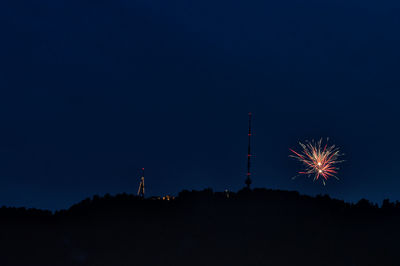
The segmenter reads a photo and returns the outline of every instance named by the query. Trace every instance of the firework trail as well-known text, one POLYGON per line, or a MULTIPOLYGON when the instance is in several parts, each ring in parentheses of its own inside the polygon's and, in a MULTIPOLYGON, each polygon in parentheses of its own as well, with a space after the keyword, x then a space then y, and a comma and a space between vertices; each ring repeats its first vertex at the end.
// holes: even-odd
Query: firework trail
POLYGON ((328 146, 328 143, 322 146, 322 137, 318 142, 312 141, 306 141, 306 144, 299 142, 299 144, 302 148, 302 152, 297 152, 291 149, 289 150, 295 155, 289 155, 301 162, 305 167, 303 171, 297 173, 302 174, 309 176, 313 176, 315 181, 321 179, 323 184, 325 185, 328 178, 333 177, 339 179, 336 175, 339 169, 336 165, 342 162, 337 159, 342 155, 339 150, 335 145, 328 146))

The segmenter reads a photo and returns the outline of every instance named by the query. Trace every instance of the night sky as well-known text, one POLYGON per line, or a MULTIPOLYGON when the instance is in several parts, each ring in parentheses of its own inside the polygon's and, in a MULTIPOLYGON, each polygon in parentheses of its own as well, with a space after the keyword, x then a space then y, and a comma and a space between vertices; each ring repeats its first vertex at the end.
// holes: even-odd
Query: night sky
POLYGON ((96 0, 4 0, 0 5, 0 205, 60 209, 96 194, 136 193, 142 166, 146 168, 146 195, 175 194, 184 189, 238 190, 244 186, 247 154, 247 112, 253 112, 254 137, 253 186, 296 191, 310 195, 325 194, 348 201, 357 201, 363 197, 378 203, 385 198, 400 200, 399 158, 400 36, 400 1, 331 0, 325 1, 284 0, 280 1, 96 0), (289 157, 289 148, 298 148, 298 141, 329 137, 345 154, 339 175, 340 181, 331 178, 326 186, 302 176, 292 181, 300 165, 289 157))

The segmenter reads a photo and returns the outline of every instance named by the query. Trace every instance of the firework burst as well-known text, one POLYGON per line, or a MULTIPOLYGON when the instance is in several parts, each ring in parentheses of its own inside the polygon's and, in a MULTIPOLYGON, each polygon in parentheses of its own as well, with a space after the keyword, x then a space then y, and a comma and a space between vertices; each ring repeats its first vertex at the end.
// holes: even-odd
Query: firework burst
POLYGON ((339 161, 338 158, 342 155, 339 150, 335 145, 328 146, 328 139, 325 145, 322 144, 322 139, 316 142, 313 140, 310 142, 308 141, 304 144, 300 142, 299 143, 302 148, 302 152, 297 152, 291 149, 289 150, 294 154, 289 156, 296 159, 301 162, 305 167, 303 171, 297 173, 302 174, 309 176, 313 176, 315 181, 321 178, 323 185, 331 177, 338 179, 336 175, 339 169, 336 165, 344 161, 339 161))

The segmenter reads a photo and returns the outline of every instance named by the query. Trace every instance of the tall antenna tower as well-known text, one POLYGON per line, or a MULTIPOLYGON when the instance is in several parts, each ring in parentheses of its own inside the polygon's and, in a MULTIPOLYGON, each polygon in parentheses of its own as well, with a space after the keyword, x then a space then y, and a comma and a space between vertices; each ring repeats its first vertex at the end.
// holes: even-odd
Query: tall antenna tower
POLYGON ((251 129, 251 123, 252 113, 250 112, 248 113, 249 117, 249 124, 248 141, 248 151, 247 158, 248 156, 247 169, 247 176, 245 182, 246 185, 249 190, 252 182, 250 177, 251 175, 250 167, 251 165, 251 134, 252 136, 251 129))
POLYGON ((142 168, 142 175, 138 190, 137 195, 140 197, 144 198, 145 193, 144 180, 144 168, 142 168))

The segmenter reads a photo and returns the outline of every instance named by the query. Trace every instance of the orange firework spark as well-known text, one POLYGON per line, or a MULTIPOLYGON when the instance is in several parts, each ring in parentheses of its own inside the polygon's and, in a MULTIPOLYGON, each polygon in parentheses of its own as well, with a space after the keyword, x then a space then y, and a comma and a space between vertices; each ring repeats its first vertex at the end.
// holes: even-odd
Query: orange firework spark
POLYGON ((306 141, 306 145, 300 142, 299 143, 302 148, 302 152, 297 152, 291 149, 289 150, 295 154, 290 156, 302 162, 305 167, 305 171, 297 172, 300 174, 304 174, 310 176, 314 176, 314 181, 322 177, 321 179, 324 185, 326 180, 331 177, 338 179, 339 178, 334 175, 337 174, 339 169, 336 165, 344 161, 338 161, 338 157, 342 155, 339 150, 340 149, 334 146, 336 145, 328 146, 327 142, 323 147, 322 142, 322 138, 318 142, 312 141, 306 141))

